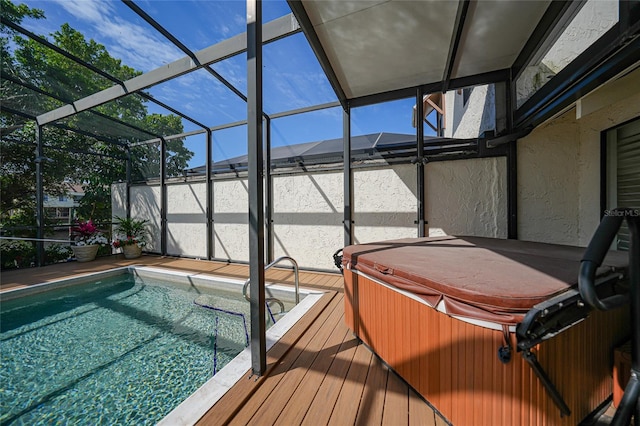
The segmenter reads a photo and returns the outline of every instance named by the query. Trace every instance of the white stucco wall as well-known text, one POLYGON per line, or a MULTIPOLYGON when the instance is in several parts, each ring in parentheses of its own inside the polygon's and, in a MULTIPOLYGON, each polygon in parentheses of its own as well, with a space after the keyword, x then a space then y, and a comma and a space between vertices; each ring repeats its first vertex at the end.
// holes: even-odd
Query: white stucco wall
POLYGON ((445 95, 445 110, 446 116, 444 134, 445 137, 465 138, 475 138, 481 135, 484 131, 495 130, 495 87, 492 85, 475 86, 472 90, 466 105, 463 102, 463 98, 462 89, 449 91, 445 95))
POLYGON ((184 183, 167 185, 167 253, 171 255, 183 255, 193 257, 206 257, 207 253, 206 246, 206 185, 204 181, 197 183, 184 183))
POLYGON ((343 245, 343 177, 341 172, 327 172, 273 177, 273 218, 274 240, 274 258, 285 255, 293 257, 301 267, 327 269, 334 269, 332 254, 343 245))
MULTIPOLYGON (((563 244, 575 244, 577 240, 578 214, 578 163, 580 159, 579 129, 571 111, 548 125, 533 131, 528 137, 519 141, 517 149, 518 157, 517 165, 518 171, 518 237, 522 240, 538 241, 563 244)), ((593 191, 598 192, 597 186, 593 191)))
POLYGON ((247 178, 242 179, 215 181, 213 185, 213 200, 214 204, 213 215, 214 222, 213 227, 214 249, 213 258, 243 261, 249 261, 248 193, 247 178))
MULTIPOLYGON (((581 157, 578 167, 580 179, 578 183, 579 201, 578 244, 586 246, 599 223, 600 195, 599 187, 600 183, 600 142, 601 132, 615 126, 635 118, 640 118, 640 88, 629 75, 625 81, 629 83, 628 88, 629 97, 625 99, 612 104, 604 103, 601 109, 583 117, 578 120, 579 126, 580 148, 581 157)), ((640 70, 636 70, 634 74, 639 75, 640 70)))
POLYGON ((507 233, 506 160, 502 157, 494 158, 475 159, 427 163, 425 180, 427 194, 426 211, 429 224, 429 236, 450 235, 467 235, 506 238, 507 233))
POLYGON ((137 219, 145 219, 149 221, 148 228, 150 232, 149 244, 145 247, 145 251, 154 252, 160 252, 161 248, 161 220, 160 197, 160 189, 159 185, 153 186, 132 186, 130 190, 131 202, 131 217, 137 219))
POLYGON ((417 236, 417 226, 414 222, 417 218, 417 202, 416 189, 417 185, 416 166, 403 164, 379 168, 355 169, 353 175, 353 183, 354 207, 353 211, 354 229, 354 243, 360 243, 417 236))
MULTIPOLYGON (((295 258, 302 268, 334 270, 332 254, 343 245, 343 175, 341 171, 277 175, 273 177, 273 203, 274 257, 285 255, 295 258)), ((505 160, 501 158, 428 163, 426 167, 427 216, 431 235, 452 234, 506 237, 505 160)), ((354 243, 360 243, 417 236, 417 187, 416 166, 412 164, 354 169, 354 243)), ((206 188, 204 180, 190 183, 171 183, 167 185, 167 250, 169 254, 199 257, 206 257, 206 188)), ((214 207, 213 220, 214 258, 235 261, 249 261, 248 228, 248 196, 247 179, 216 180, 213 185, 214 207)), ((132 186, 132 217, 149 219, 152 236, 149 251, 159 252, 160 248, 160 190, 158 186, 132 186)), ((125 197, 114 195, 114 212, 124 212, 125 197)))
MULTIPOLYGON (((586 246, 599 222, 600 214, 600 139, 602 132, 640 115, 640 90, 632 74, 612 84, 626 86, 626 90, 617 91, 624 94, 615 98, 615 102, 611 103, 611 98, 593 96, 598 105, 591 103, 588 109, 590 113, 577 119, 575 108, 560 117, 540 126, 529 135, 518 142, 518 239, 586 246)), ((598 90, 609 90, 606 86, 598 90)), ((584 101, 589 102, 589 95, 584 101)))

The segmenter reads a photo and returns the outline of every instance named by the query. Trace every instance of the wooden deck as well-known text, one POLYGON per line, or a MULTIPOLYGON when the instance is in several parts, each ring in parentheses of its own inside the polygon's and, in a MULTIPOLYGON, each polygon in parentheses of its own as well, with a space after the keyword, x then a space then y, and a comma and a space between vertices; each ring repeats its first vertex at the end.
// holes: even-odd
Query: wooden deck
MULTIPOLYGON (((261 377, 251 377, 250 371, 216 403, 200 421, 200 425, 272 425, 324 425, 443 425, 448 424, 402 380, 355 338, 344 323, 343 277, 338 274, 300 272, 300 287, 324 290, 326 294, 268 353, 268 371, 261 377)), ((244 265, 173 258, 146 255, 136 260, 126 260, 120 256, 101 258, 89 263, 68 263, 45 267, 3 272, 0 277, 0 291, 63 278, 69 276, 136 264, 244 279, 248 276, 248 266, 244 265)), ((293 273, 289 270, 272 269, 266 274, 267 280, 293 284, 293 273)))

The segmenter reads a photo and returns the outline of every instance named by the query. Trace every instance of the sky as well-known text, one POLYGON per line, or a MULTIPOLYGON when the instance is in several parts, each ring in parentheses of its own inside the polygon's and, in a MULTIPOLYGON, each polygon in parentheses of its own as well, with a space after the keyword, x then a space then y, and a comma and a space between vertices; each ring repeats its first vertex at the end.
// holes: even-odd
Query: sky
MULTIPOLYGON (((186 55, 119 0, 13 0, 44 11, 46 20, 24 19, 23 26, 33 32, 48 37, 65 23, 106 47, 111 56, 140 71, 146 72, 181 58, 186 55)), ((338 101, 303 33, 300 33, 263 46, 263 92, 265 113, 270 114, 338 101)), ((136 0, 136 4, 194 52, 246 31, 246 4, 244 0, 136 0)), ((208 126, 216 126, 246 120, 247 104, 205 70, 199 70, 147 89, 155 98, 208 126)), ((272 120, 272 143, 273 147, 342 137, 342 109, 338 107, 272 120)), ((352 109, 351 127, 353 136, 382 132, 416 134, 411 122, 415 98, 352 109)), ((247 154, 247 127, 241 126, 214 132, 214 161, 247 154)), ((246 96, 246 55, 242 54, 214 64, 213 68, 246 96)), ((195 167, 205 164, 206 140, 204 134, 185 138, 185 146, 195 153, 188 166, 195 167)), ((263 22, 268 22, 291 12, 285 0, 265 0, 263 4, 263 22)), ((148 102, 148 112, 166 114, 170 112, 148 102)), ((185 133, 200 128, 183 119, 185 133)), ((430 134, 427 126, 424 134, 430 134)))

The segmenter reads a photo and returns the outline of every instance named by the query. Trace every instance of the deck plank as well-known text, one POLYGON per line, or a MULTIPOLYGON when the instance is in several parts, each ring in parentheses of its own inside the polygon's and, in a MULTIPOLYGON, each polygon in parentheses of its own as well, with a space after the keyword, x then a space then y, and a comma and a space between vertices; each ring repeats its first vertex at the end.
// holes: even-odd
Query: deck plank
POLYGON ((389 372, 388 377, 384 403, 382 425, 389 426, 399 426, 408 425, 409 421, 409 401, 408 394, 409 390, 408 385, 393 372, 389 372))
MULTIPOLYGON (((244 379, 239 382, 226 393, 200 420, 199 424, 224 424, 232 421, 241 407, 245 416, 251 414, 249 399, 254 398, 253 405, 261 403, 256 397, 256 391, 264 385, 264 390, 273 389, 277 383, 273 378, 278 376, 279 369, 284 371, 291 366, 280 360, 302 339, 310 339, 324 323, 317 318, 327 310, 332 310, 331 302, 335 299, 332 294, 323 295, 324 305, 319 302, 301 319, 297 322, 267 354, 268 369, 272 370, 258 379, 250 378, 251 373, 247 372, 244 379), (266 379, 269 379, 269 384, 263 385, 266 379)), ((305 344, 304 340, 299 344, 305 344)), ((238 415, 238 419, 243 417, 238 415)))
MULTIPOLYGON (((263 401, 258 409, 247 424, 274 424, 283 409, 285 409, 306 374, 315 361, 326 342, 332 337, 334 328, 342 318, 343 313, 337 306, 327 318, 323 325, 308 343, 305 347, 301 348, 294 362, 279 382, 278 391, 269 393, 263 401), (278 410, 273 410, 273 406, 282 408, 278 410)), ((245 422, 238 423, 234 420, 231 424, 245 424, 245 422)), ((262 386, 257 393, 263 391, 262 386)))
MULTIPOLYGON (((350 425, 355 423, 362 398, 369 369, 373 355, 362 343, 358 342, 355 353, 347 374, 346 379, 341 389, 328 422, 329 425, 350 425)), ((312 418, 306 421, 302 424, 314 425, 312 418)))
POLYGON ((436 415, 432 409, 413 389, 409 389, 409 425, 430 426, 436 426, 436 415))
POLYGON ((383 415, 386 387, 389 370, 377 356, 373 356, 370 365, 366 381, 355 424, 362 425, 381 424, 383 415))
MULTIPOLYGON (((288 401, 286 405, 280 414, 275 424, 285 426, 301 423, 310 407, 314 401, 320 386, 327 374, 334 360, 347 337, 348 331, 341 316, 340 321, 323 347, 318 353, 316 358, 307 371, 302 381, 288 401)), ((324 405, 326 401, 321 399, 321 404, 316 405, 324 405)))
POLYGON ((251 418, 264 402, 264 401, 274 390, 279 385, 285 374, 292 366, 304 349, 324 325, 327 318, 337 306, 334 300, 323 312, 322 316, 317 318, 305 333, 287 353, 287 357, 282 357, 276 364, 273 369, 264 379, 262 384, 248 400, 243 404, 242 409, 232 421, 238 424, 247 423, 251 418))
POLYGON ((310 425, 327 424, 336 405, 342 389, 347 379, 347 375, 351 367, 358 348, 360 346, 358 340, 348 331, 330 368, 319 387, 314 400, 301 423, 310 425))

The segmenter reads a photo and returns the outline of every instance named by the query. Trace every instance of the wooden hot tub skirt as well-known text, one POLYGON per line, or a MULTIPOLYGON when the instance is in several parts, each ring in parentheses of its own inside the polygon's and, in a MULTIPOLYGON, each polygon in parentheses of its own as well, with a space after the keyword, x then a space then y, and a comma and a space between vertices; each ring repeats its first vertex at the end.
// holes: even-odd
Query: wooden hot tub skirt
POLYGON ((519 354, 514 353, 510 362, 505 364, 498 359, 497 351, 504 343, 503 332, 456 319, 437 311, 426 303, 356 271, 345 269, 345 316, 347 324, 357 336, 455 426, 473 425, 576 425, 593 411, 612 394, 612 377, 611 368, 613 349, 627 335, 629 321, 628 308, 605 312, 594 312, 585 320, 533 348, 538 360, 557 388, 571 410, 571 415, 563 417, 530 367, 519 354))

